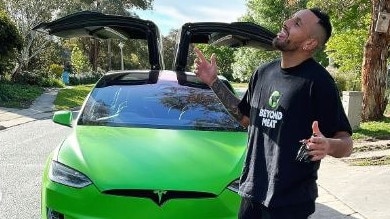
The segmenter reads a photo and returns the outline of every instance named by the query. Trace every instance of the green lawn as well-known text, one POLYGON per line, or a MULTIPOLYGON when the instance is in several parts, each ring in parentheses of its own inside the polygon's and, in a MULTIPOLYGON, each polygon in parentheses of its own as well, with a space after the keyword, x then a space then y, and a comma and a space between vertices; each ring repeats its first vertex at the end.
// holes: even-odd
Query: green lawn
POLYGON ((61 89, 60 89, 54 102, 54 103, 56 110, 65 110, 72 109, 76 107, 80 107, 82 105, 85 98, 93 87, 93 85, 80 85, 72 87, 68 87, 61 89))

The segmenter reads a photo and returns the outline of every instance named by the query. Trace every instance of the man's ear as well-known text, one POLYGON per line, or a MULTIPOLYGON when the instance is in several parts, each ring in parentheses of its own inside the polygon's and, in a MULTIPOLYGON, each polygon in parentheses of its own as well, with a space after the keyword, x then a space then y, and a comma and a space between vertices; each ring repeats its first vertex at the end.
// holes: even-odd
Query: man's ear
POLYGON ((318 40, 317 40, 313 38, 309 38, 309 39, 305 41, 304 45, 303 49, 304 47, 304 50, 309 50, 311 51, 316 49, 319 43, 318 40))

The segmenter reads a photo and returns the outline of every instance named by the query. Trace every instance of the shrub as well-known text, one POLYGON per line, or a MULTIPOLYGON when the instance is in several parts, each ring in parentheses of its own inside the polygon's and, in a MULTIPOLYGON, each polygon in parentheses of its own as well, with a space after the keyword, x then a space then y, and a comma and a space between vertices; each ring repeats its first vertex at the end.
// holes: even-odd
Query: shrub
POLYGON ((87 56, 84 55, 80 49, 76 46, 75 46, 72 51, 71 61, 74 73, 78 73, 81 74, 82 72, 90 70, 91 69, 90 65, 91 66, 87 56))
POLYGON ((13 59, 15 59, 16 51, 21 49, 23 45, 23 41, 21 36, 14 22, 12 22, 6 11, 2 10, 0 6, 0 79, 2 79, 5 74, 10 72, 14 65, 13 59))
POLYGON ((34 71, 23 71, 17 74, 13 79, 14 82, 19 84, 30 85, 39 85, 41 84, 44 77, 44 76, 41 71, 37 70, 32 70, 34 71))
POLYGON ((37 86, 25 85, 10 83, 2 81, 0 84, 0 106, 5 107, 27 108, 31 105, 32 101, 36 99, 38 96, 42 94, 43 90, 43 89, 37 86))
POLYGON ((52 77, 47 77, 49 78, 43 78, 41 83, 40 86, 45 87, 54 87, 61 88, 65 87, 65 85, 62 81, 61 79, 52 77))
POLYGON ((103 74, 100 72, 91 73, 93 72, 86 72, 88 73, 75 74, 71 74, 69 80, 69 84, 72 85, 80 85, 91 84, 95 84, 100 78, 103 74))
POLYGON ((51 64, 49 68, 50 76, 57 78, 61 78, 63 70, 63 67, 61 65, 55 64, 51 64))
POLYGON ((359 77, 359 76, 352 72, 341 72, 335 68, 328 67, 328 70, 333 77, 340 92, 349 90, 350 91, 360 91, 361 89, 361 81, 359 77))

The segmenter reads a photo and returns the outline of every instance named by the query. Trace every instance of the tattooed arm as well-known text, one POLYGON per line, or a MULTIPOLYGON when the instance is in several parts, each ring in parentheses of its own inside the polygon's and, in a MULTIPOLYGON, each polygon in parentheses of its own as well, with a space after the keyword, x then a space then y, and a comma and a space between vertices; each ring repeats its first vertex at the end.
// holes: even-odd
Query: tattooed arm
POLYGON ((249 123, 249 118, 243 115, 240 111, 238 107, 240 101, 227 87, 221 80, 217 79, 210 86, 212 89, 216 94, 222 103, 229 112, 236 120, 240 122, 242 126, 247 127, 249 123))
POLYGON ((195 50, 197 57, 194 62, 195 71, 194 71, 198 78, 199 78, 205 83, 209 85, 216 94, 230 114, 241 123, 242 126, 247 127, 249 123, 249 118, 243 115, 240 111, 238 107, 240 101, 226 86, 222 81, 218 79, 217 74, 217 67, 214 53, 211 57, 210 62, 206 60, 202 52, 197 48, 193 50, 195 50))

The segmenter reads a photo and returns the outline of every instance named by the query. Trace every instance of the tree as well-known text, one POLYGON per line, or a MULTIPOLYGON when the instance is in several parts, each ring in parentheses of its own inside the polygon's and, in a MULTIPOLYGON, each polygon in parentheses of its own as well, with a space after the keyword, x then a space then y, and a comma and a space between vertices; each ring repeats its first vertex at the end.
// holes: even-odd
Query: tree
POLYGON ((351 30, 346 30, 333 35, 330 41, 328 42, 326 52, 327 50, 328 56, 333 60, 332 67, 338 67, 331 72, 335 78, 338 82, 344 83, 344 87, 339 87, 340 90, 353 90, 357 91, 361 90, 361 65, 363 58, 363 49, 364 43, 368 36, 368 31, 365 29, 349 29, 351 30))
POLYGON ((248 10, 246 14, 243 18, 243 20, 253 22, 263 26, 275 32, 280 30, 283 22, 285 20, 298 10, 306 7, 308 0, 291 0, 287 1, 283 0, 248 0, 247 5, 248 10))
POLYGON ((269 56, 265 53, 252 48, 239 48, 235 53, 234 59, 234 63, 232 64, 233 74, 234 81, 244 82, 248 82, 252 75, 254 70, 260 65, 269 60, 273 58, 272 56, 269 56))
MULTIPOLYGON (((291 16, 291 14, 299 8, 304 7, 307 1, 288 1, 288 2, 281 0, 248 0, 247 5, 247 13, 239 20, 243 21, 252 22, 264 27, 274 32, 278 32, 280 29, 284 20, 291 16)), ((233 65, 233 73, 234 79, 243 82, 247 82, 251 76, 255 68, 261 64, 269 61, 277 57, 280 53, 244 48, 239 48, 235 54, 235 62, 233 65)))
POLYGON ((233 80, 233 74, 232 65, 231 65, 234 61, 234 51, 236 51, 237 50, 232 48, 226 47, 218 47, 211 45, 197 45, 200 50, 204 53, 205 57, 210 57, 213 53, 216 55, 216 59, 218 64, 218 68, 219 73, 229 80, 233 80))
POLYGON ((44 49, 49 40, 39 34, 38 36, 34 31, 30 31, 33 27, 41 22, 45 21, 50 20, 52 16, 52 12, 56 11, 59 7, 58 6, 59 0, 41 1, 18 0, 6 1, 2 0, 8 13, 10 17, 15 23, 21 35, 23 42, 23 46, 16 58, 18 64, 18 68, 16 70, 13 74, 13 78, 21 69, 29 70, 28 65, 31 59, 44 49))
MULTIPOLYGON (((35 26, 42 22, 47 22, 57 17, 61 17, 74 12, 84 10, 94 10, 112 14, 131 15, 131 14, 127 9, 134 7, 144 9, 151 8, 153 0, 72 0, 42 0, 38 1, 22 0, 0 0, 0 6, 4 7, 13 21, 15 22, 18 29, 21 34, 23 42, 23 47, 17 57, 18 67, 17 71, 13 72, 16 74, 22 69, 29 70, 29 64, 32 59, 39 54, 44 51, 51 39, 45 36, 30 30, 35 26)), ((91 47, 91 51, 98 51, 92 45, 91 47)), ((97 57, 96 53, 90 53, 92 57, 97 57)), ((90 40, 89 43, 93 44, 90 40)), ((94 59, 93 63, 96 63, 94 59)))
POLYGON ((325 2, 320 0, 310 0, 315 5, 324 8, 329 12, 333 18, 333 24, 335 31, 335 37, 330 38, 330 44, 339 38, 343 37, 345 42, 337 41, 329 50, 331 57, 333 53, 339 53, 334 59, 337 64, 341 67, 348 66, 355 69, 359 72, 358 75, 361 80, 361 89, 363 93, 362 120, 367 121, 378 120, 382 118, 388 102, 386 95, 387 73, 387 63, 390 40, 389 30, 383 32, 376 32, 375 29, 378 17, 378 13, 384 11, 390 11, 390 0, 383 1, 375 0, 360 0, 346 1, 330 0, 325 2), (343 53, 343 47, 345 52, 343 53))
POLYGON ((22 40, 20 35, 15 25, 11 21, 6 13, 0 9, 0 79, 12 67, 11 63, 17 51, 22 48, 22 40))
POLYGON ((87 72, 90 70, 89 67, 90 65, 88 59, 81 51, 77 46, 74 46, 72 52, 71 60, 72 66, 74 69, 74 73, 75 73, 79 74, 83 72, 87 72))
POLYGON ((388 98, 386 97, 387 81, 387 65, 388 53, 390 42, 389 28, 386 25, 384 32, 380 32, 376 31, 376 25, 379 21, 378 18, 381 19, 377 14, 380 12, 390 11, 390 0, 381 1, 377 0, 372 0, 372 11, 370 31, 370 35, 364 47, 364 56, 362 68, 362 80, 363 102, 363 110, 362 117, 363 121, 367 121, 378 120, 382 118, 388 102, 388 98))
POLYGON ((363 58, 363 47, 369 33, 368 29, 370 12, 368 5, 370 0, 356 0, 347 2, 343 1, 333 0, 325 2, 318 0, 313 0, 308 3, 310 7, 319 7, 324 10, 330 15, 333 28, 332 36, 327 44, 325 51, 330 59, 332 60, 332 73, 338 85, 340 90, 361 90, 361 65, 363 58))
MULTIPOLYGON (((86 10, 98 11, 103 13, 120 15, 129 16, 137 16, 129 11, 130 8, 134 8, 147 9, 152 7, 153 0, 66 0, 63 4, 62 10, 60 11, 59 16, 60 17, 79 11, 86 10)), ((111 63, 112 53, 111 49, 113 47, 111 39, 105 42, 93 39, 91 40, 82 40, 80 41, 86 44, 80 47, 88 54, 90 63, 92 64, 92 70, 97 71, 98 66, 101 53, 108 53, 104 55, 110 64, 111 63), (108 49, 102 49, 103 47, 108 49)), ((108 64, 107 69, 109 70, 112 66, 108 64)))
POLYGON ((166 70, 167 69, 173 69, 175 53, 176 43, 176 39, 178 32, 178 30, 176 29, 172 29, 167 36, 164 36, 162 40, 163 48, 163 58, 166 70))

